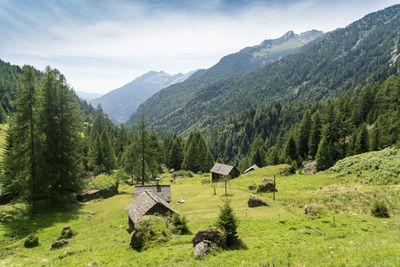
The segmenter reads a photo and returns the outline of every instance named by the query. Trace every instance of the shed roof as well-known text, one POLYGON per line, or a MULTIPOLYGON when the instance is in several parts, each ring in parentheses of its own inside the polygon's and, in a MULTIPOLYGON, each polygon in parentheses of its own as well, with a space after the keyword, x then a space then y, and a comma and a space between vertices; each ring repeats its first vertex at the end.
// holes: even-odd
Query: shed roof
POLYGON ((135 198, 139 196, 146 190, 153 193, 155 195, 156 195, 168 203, 171 202, 171 190, 170 185, 146 185, 142 186, 135 186, 135 192, 134 194, 135 198))
POLYGON ((220 174, 225 176, 230 174, 229 173, 233 170, 231 169, 235 168, 232 166, 219 163, 216 163, 211 170, 212 173, 215 173, 220 174))
POLYGON ((160 204, 164 206, 173 212, 179 214, 174 208, 161 198, 151 192, 147 190, 144 190, 130 205, 125 208, 125 210, 132 221, 134 223, 147 213, 149 210, 157 204, 160 204))
POLYGON ((244 171, 244 173, 246 173, 252 170, 255 170, 260 168, 255 164, 253 165, 244 171))

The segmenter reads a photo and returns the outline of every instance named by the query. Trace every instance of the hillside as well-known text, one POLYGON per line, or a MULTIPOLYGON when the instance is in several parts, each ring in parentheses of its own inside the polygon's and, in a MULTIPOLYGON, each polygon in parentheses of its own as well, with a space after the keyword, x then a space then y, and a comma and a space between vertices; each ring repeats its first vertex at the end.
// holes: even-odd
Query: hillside
POLYGON ((168 74, 162 71, 159 72, 151 71, 146 73, 127 84, 104 95, 98 98, 91 100, 90 103, 94 106, 101 104, 104 111, 110 118, 120 123, 124 123, 138 106, 159 90, 173 84, 182 82, 188 78, 193 72, 182 74, 181 73, 173 75, 168 74))
POLYGON ((136 121, 142 111, 153 126, 162 130, 180 133, 185 133, 190 129, 196 128, 207 131, 213 126, 250 107, 269 104, 279 101, 287 102, 292 101, 315 101, 323 99, 330 99, 350 90, 357 90, 369 75, 394 63, 398 58, 398 51, 400 28, 400 5, 396 5, 380 11, 372 13, 342 29, 338 29, 325 35, 321 41, 299 53, 285 57, 260 69, 245 75, 241 75, 207 84, 201 84, 196 93, 180 94, 173 88, 165 89, 144 103, 131 118, 129 122, 136 121))
MULTIPOLYGON (((254 193, 247 189, 248 184, 258 184, 265 178, 281 172, 286 166, 280 165, 263 168, 241 176, 228 183, 228 198, 239 221, 239 235, 248 249, 215 252, 201 260, 194 257, 191 240, 195 232, 214 224, 220 208, 225 199, 223 183, 217 183, 217 195, 213 195, 213 187, 201 181, 211 178, 196 174, 193 178, 182 178, 172 185, 172 206, 189 219, 189 227, 193 234, 178 236, 164 244, 139 252, 129 248, 130 235, 126 231, 128 224, 124 208, 133 201, 133 187, 121 183, 119 194, 107 199, 94 200, 77 206, 72 211, 42 213, 28 219, 22 212, 24 207, 20 205, 2 206, 0 212, 1 223, 0 228, 0 265, 8 266, 19 265, 39 266, 43 265, 72 266, 84 266, 95 263, 105 266, 137 265, 166 266, 234 266, 289 265, 300 266, 307 265, 320 266, 345 264, 350 265, 395 265, 398 261, 397 252, 400 248, 398 223, 400 211, 397 204, 400 198, 398 185, 374 186, 351 182, 343 182, 329 174, 278 176, 276 201, 272 201, 272 193, 257 195, 270 205, 266 207, 248 208, 247 203, 249 195, 254 193), (50 250, 50 244, 60 233, 66 223, 79 233, 72 238, 69 244, 63 248, 50 250), (369 212, 373 201, 378 199, 386 201, 392 218, 384 219, 372 217, 369 212), (39 236, 40 246, 29 249, 23 247, 24 237, 32 231, 39 236), (313 216, 304 215, 304 205, 316 207, 321 215, 313 216), (177 200, 183 198, 187 201, 179 206, 177 200)), ((163 174, 162 183, 169 183, 170 174, 163 174)))
POLYGON ((18 76, 22 73, 22 69, 18 66, 12 65, 1 60, 0 61, 0 123, 3 123, 5 120, 7 115, 14 110, 12 102, 15 96, 15 90, 21 83, 18 76))
MULTIPOLYGON (((203 70, 199 70, 191 75, 186 82, 168 87, 153 95, 149 100, 145 102, 142 108, 147 118, 152 122, 157 120, 164 115, 172 113, 176 110, 178 110, 192 99, 201 91, 204 86, 214 81, 236 75, 248 73, 263 66, 286 56, 297 53, 312 43, 317 42, 323 37, 322 32, 314 30, 295 35, 291 30, 278 39, 267 39, 260 44, 252 47, 247 47, 236 53, 225 56, 215 65, 208 69, 203 70), (150 107, 154 105, 156 109, 153 111, 150 107)), ((127 124, 131 125, 134 121, 138 119, 141 113, 138 111, 128 120, 127 124)))

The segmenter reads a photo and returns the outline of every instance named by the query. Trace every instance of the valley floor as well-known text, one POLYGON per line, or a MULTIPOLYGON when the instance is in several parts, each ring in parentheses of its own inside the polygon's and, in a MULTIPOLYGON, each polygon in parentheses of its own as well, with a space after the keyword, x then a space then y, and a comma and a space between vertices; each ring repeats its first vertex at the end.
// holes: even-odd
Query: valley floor
MULTIPOLYGON (((277 176, 277 187, 276 200, 272 201, 272 193, 258 195, 270 205, 266 207, 249 208, 246 203, 252 192, 246 188, 251 184, 258 184, 265 178, 280 173, 284 165, 263 168, 241 176, 228 183, 228 198, 239 220, 238 233, 248 249, 220 251, 201 259, 194 258, 191 240, 196 231, 214 224, 219 212, 219 208, 225 201, 224 183, 218 183, 215 196, 213 186, 202 181, 211 178, 209 174, 180 179, 172 185, 172 204, 179 212, 187 217, 192 235, 175 236, 168 243, 139 252, 129 248, 130 236, 126 230, 128 221, 124 208, 133 201, 133 187, 126 185, 121 186, 119 194, 107 199, 94 200, 80 205, 71 211, 41 214, 31 218, 19 214, 17 209, 24 207, 17 205, 10 207, 2 206, 3 221, 0 226, 0 266, 84 266, 95 262, 103 266, 290 266, 400 266, 400 219, 399 215, 400 185, 376 186, 353 183, 328 173, 321 173, 314 175, 277 176), (51 242, 57 238, 66 223, 79 233, 63 248, 50 250, 51 242), (385 199, 392 217, 384 219, 372 217, 369 212, 372 204, 375 199, 385 199), (27 234, 32 231, 36 231, 41 245, 30 249, 24 248, 23 242, 27 234), (321 216, 305 216, 304 205, 312 205, 320 210, 321 216), (187 201, 183 204, 175 204, 182 198, 187 201), (8 218, 3 218, 8 209, 8 218)), ((162 183, 169 183, 170 174, 164 174, 162 183)))

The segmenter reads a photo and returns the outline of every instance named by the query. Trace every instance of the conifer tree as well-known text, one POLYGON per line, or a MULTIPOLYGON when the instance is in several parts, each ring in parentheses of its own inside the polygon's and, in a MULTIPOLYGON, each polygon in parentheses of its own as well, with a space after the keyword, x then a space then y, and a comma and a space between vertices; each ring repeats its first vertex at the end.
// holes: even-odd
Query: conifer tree
POLYGON ((367 130, 367 126, 364 124, 362 124, 359 128, 355 145, 354 152, 356 154, 364 153, 369 151, 369 135, 367 130))
POLYGON ((159 153, 161 146, 158 142, 156 135, 149 130, 147 125, 142 114, 142 116, 136 127, 133 131, 133 136, 132 143, 128 147, 124 153, 122 161, 123 163, 123 167, 127 172, 135 175, 141 183, 143 185, 151 176, 155 176, 158 172, 160 168, 160 163, 162 160, 159 153))
POLYGON ((198 172, 200 171, 204 172, 208 172, 211 168, 213 164, 213 158, 209 149, 203 138, 199 132, 191 132, 186 143, 186 149, 184 157, 182 164, 182 169, 190 170, 194 172, 198 172))
POLYGON ((330 144, 325 136, 323 136, 320 142, 316 156, 317 166, 317 170, 319 171, 327 169, 332 166, 333 162, 331 154, 330 144))
POLYGON ((167 156, 168 163, 168 167, 176 170, 180 170, 184 156, 183 152, 183 148, 182 141, 180 137, 175 137, 173 141, 172 142, 170 149, 168 152, 168 158, 167 156))
POLYGON ((288 141, 285 148, 285 155, 289 161, 287 162, 290 163, 294 160, 296 161, 298 160, 298 156, 296 144, 294 139, 293 136, 291 136, 288 141))
POLYGON ((316 152, 317 154, 318 147, 321 137, 322 128, 322 124, 319 112, 318 111, 313 114, 312 119, 310 136, 309 151, 309 156, 310 154, 311 158, 315 158, 316 152))
POLYGON ((34 69, 29 66, 25 66, 22 78, 23 82, 23 86, 16 91, 16 99, 15 103, 16 111, 13 115, 10 121, 6 139, 6 151, 3 158, 4 178, 3 182, 4 186, 3 190, 9 192, 15 196, 23 194, 26 196, 29 203, 34 204, 35 200, 40 192, 39 191, 40 180, 37 171, 38 155, 37 157, 38 135, 38 130, 36 126, 37 122, 37 88, 36 75, 34 69))
POLYGON ((310 111, 308 110, 307 109, 303 115, 303 118, 300 124, 300 130, 299 135, 297 149, 298 147, 298 154, 301 158, 305 159, 308 155, 309 149, 309 143, 311 127, 311 122, 310 111))
POLYGON ((378 123, 375 123, 375 126, 372 133, 371 139, 371 143, 370 148, 371 146, 371 151, 375 151, 380 149, 380 140, 381 136, 380 132, 379 125, 378 123))
POLYGON ((238 221, 231 207, 227 201, 221 209, 220 208, 220 213, 217 220, 217 226, 223 230, 225 232, 226 236, 226 244, 229 246, 233 245, 238 238, 237 228, 238 226, 238 221))

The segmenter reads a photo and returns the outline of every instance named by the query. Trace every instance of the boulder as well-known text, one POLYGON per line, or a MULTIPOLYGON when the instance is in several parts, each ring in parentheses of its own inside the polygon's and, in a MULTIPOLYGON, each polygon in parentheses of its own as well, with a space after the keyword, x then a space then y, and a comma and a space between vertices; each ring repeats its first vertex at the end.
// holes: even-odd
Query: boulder
POLYGON ((257 188, 258 187, 254 184, 248 186, 248 190, 256 190, 257 188))
POLYGON ((54 249, 59 248, 69 243, 69 240, 67 239, 60 239, 62 240, 53 241, 51 247, 51 249, 54 249))
POLYGON ((206 240, 210 242, 216 247, 224 247, 226 242, 226 236, 224 232, 220 229, 216 227, 212 227, 201 230, 199 230, 196 234, 192 240, 193 245, 194 247, 198 244, 206 240))
POLYGON ((198 257, 203 257, 208 254, 211 250, 216 248, 211 241, 205 240, 195 245, 194 250, 194 255, 198 257))
POLYGON ((266 180, 265 178, 261 184, 260 183, 257 189, 257 192, 261 193, 266 192, 277 192, 276 188, 275 187, 275 183, 273 179, 266 178, 266 180))
POLYGON ((261 199, 260 199, 253 195, 252 194, 249 198, 248 203, 248 207, 253 207, 264 206, 268 206, 268 204, 264 201, 261 199))

